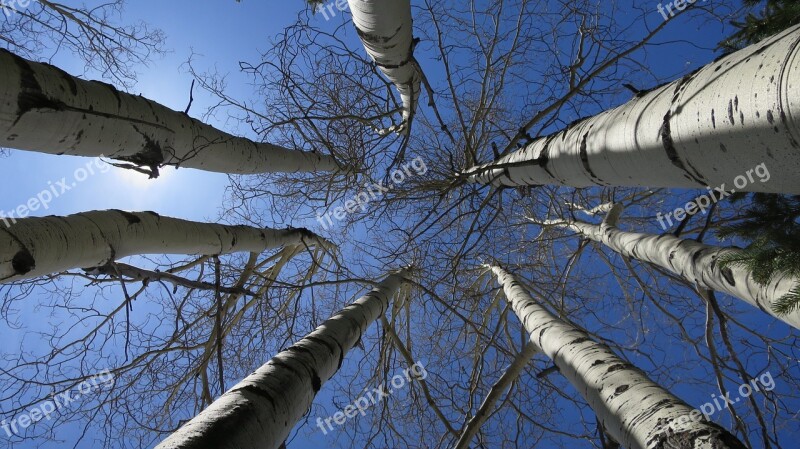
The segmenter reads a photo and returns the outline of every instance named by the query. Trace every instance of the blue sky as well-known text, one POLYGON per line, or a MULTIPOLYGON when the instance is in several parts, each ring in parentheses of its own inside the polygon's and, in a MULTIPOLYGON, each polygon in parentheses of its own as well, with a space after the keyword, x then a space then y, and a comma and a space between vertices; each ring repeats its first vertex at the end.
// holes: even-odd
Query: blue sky
MULTIPOLYGON (((255 0, 171 1, 131 0, 123 19, 128 21, 142 20, 166 32, 169 53, 141 69, 138 82, 132 91, 177 110, 184 110, 188 101, 188 91, 192 80, 184 64, 192 53, 196 53, 195 64, 200 71, 211 70, 228 73, 229 95, 238 98, 252 98, 253 94, 246 79, 236 73, 239 61, 258 61, 263 49, 269 48, 271 38, 294 21, 295 15, 305 4, 299 0, 259 2, 255 0)), ((164 169, 160 178, 150 181, 140 174, 114 169, 90 177, 50 204, 46 214, 63 215, 95 209, 151 210, 165 215, 194 220, 217 221, 228 181, 226 175, 187 170, 164 169)), ((18 151, 0 160, 0 177, 4 185, 0 211, 12 210, 65 176, 70 179, 75 170, 88 164, 88 159, 18 151)), ((719 22, 676 23, 658 41, 664 45, 652 47, 641 59, 660 79, 668 79, 709 62, 715 55, 713 48, 721 35, 719 22)), ((325 447, 335 435, 324 436, 319 432, 309 432, 304 429, 290 447, 299 449, 325 447)), ((209 119, 210 123, 228 131, 254 137, 249 129, 218 115, 209 119)), ((196 88, 191 114, 197 118, 213 103, 213 99, 196 88)), ((711 392, 684 384, 677 393, 703 403, 711 392)), ((71 73, 83 73, 81 62, 61 54, 53 62, 71 73)), ((13 347, 19 338, 18 333, 3 329, 6 345, 13 347)), ((328 402, 333 394, 333 384, 327 384, 317 400, 328 402)), ((662 20, 653 1, 650 22, 641 26, 658 24, 662 20)), ((69 440, 78 430, 63 427, 62 436, 69 440)), ((345 19, 347 15, 339 15, 328 27, 345 19)), ((85 77, 94 78, 96 74, 88 73, 85 77)), ((312 413, 310 427, 316 418, 312 413)), ((300 226, 314 223, 294 223, 300 226)))

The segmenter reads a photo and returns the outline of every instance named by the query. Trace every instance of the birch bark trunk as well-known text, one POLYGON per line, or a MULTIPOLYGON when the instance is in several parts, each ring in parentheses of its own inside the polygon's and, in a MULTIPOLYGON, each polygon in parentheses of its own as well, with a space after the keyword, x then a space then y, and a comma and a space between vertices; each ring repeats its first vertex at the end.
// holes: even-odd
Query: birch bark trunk
POLYGON ((464 427, 459 438, 453 449, 468 449, 472 440, 489 417, 497 402, 516 379, 534 356, 539 352, 538 347, 531 342, 529 342, 522 351, 493 386, 475 414, 464 427))
POLYGON ((402 271, 389 276, 368 294, 335 315, 302 340, 279 354, 227 392, 205 410, 156 447, 156 449, 276 449, 283 443, 294 426, 308 410, 321 386, 338 371, 346 354, 359 340, 368 327, 387 311, 391 299, 402 283, 405 275, 402 271))
POLYGON ((237 174, 332 171, 337 169, 337 164, 331 156, 310 152, 295 151, 267 143, 260 143, 228 134, 143 97, 120 92, 112 86, 98 81, 86 81, 70 75, 56 67, 27 60, 0 48, 0 146, 44 153, 96 157, 103 156, 150 169, 156 177, 159 168, 165 166, 185 167, 215 172, 237 174))
POLYGON ((605 345, 595 342, 584 332, 561 320, 535 301, 511 274, 498 267, 492 267, 514 311, 531 336, 531 341, 550 358, 595 412, 601 424, 615 440, 630 449, 747 449, 736 437, 711 421, 689 419, 694 413, 702 417, 697 411, 652 381, 640 370, 618 357, 605 345))
POLYGON ((800 80, 800 26, 795 26, 782 33, 722 58, 681 79, 639 95, 624 105, 585 119, 549 136, 535 139, 526 146, 491 163, 471 168, 465 173, 471 182, 509 186, 561 185, 577 187, 602 186, 677 187, 691 188, 720 186, 729 191, 800 193, 800 124, 797 117, 800 112, 800 96, 796 93, 800 80), (768 180, 752 179, 752 171, 763 163, 769 175, 768 180))
POLYGON ((383 133, 395 132, 399 134, 407 134, 417 106, 421 85, 421 74, 418 66, 413 57, 413 24, 410 0, 348 0, 356 29, 368 55, 374 60, 380 70, 396 87, 400 93, 403 105, 402 122, 398 125, 381 132, 383 133))
POLYGON ((134 213, 111 210, 86 212, 63 217, 26 218, 17 220, 4 218, 0 224, 0 283, 9 283, 73 269, 99 267, 128 256, 150 254, 182 254, 215 255, 242 252, 260 253, 268 249, 304 242, 311 245, 322 241, 306 229, 275 229, 193 222, 161 216, 152 212, 134 213))
POLYGON ((601 243, 624 257, 640 260, 663 268, 703 288, 720 292, 736 297, 795 328, 800 330, 800 311, 795 311, 785 315, 780 315, 773 310, 778 300, 795 288, 800 280, 786 274, 778 275, 767 285, 761 285, 753 279, 751 271, 741 266, 733 265, 722 269, 717 261, 727 253, 736 252, 736 249, 715 247, 690 240, 678 238, 670 234, 657 235, 622 231, 615 226, 622 211, 622 206, 617 203, 600 226, 578 221, 549 221, 542 224, 561 226, 568 228, 595 242, 601 243))

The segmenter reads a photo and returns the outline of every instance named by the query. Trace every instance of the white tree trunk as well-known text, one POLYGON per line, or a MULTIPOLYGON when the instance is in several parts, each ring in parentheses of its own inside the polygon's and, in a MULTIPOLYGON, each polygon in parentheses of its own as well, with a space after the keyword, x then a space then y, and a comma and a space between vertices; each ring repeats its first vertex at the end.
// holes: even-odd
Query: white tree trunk
POLYGON ((285 245, 305 243, 318 244, 322 241, 306 229, 290 229, 282 230, 193 222, 161 216, 152 212, 134 213, 111 210, 86 212, 63 217, 52 216, 40 218, 4 219, 0 223, 0 283, 8 283, 77 268, 93 268, 133 255, 158 254, 184 254, 215 255, 239 252, 260 252, 285 245))
POLYGON ((800 280, 786 274, 777 275, 768 285, 761 285, 753 279, 751 271, 743 267, 735 265, 722 269, 717 261, 726 253, 736 253, 736 249, 717 247, 700 243, 693 240, 681 239, 669 234, 656 235, 623 231, 616 227, 617 220, 622 211, 622 206, 617 203, 601 225, 597 225, 581 222, 548 221, 544 225, 554 225, 566 227, 593 241, 601 243, 625 257, 640 260, 663 268, 705 289, 713 290, 737 297, 795 328, 800 329, 800 311, 795 311, 785 315, 776 314, 773 309, 778 300, 798 286, 800 280))
POLYGON ((219 398, 206 409, 157 446, 156 449, 276 449, 283 443, 295 425, 309 409, 318 391, 339 369, 346 354, 359 340, 368 327, 388 309, 389 302, 403 281, 405 273, 401 272, 389 276, 368 294, 335 315, 302 340, 276 356, 219 398))
POLYGON ((497 402, 516 379, 534 356, 539 352, 538 347, 531 342, 529 342, 504 373, 492 387, 481 405, 475 414, 464 427, 459 438, 453 449, 468 449, 472 440, 489 417, 497 402))
POLYGON ((374 60, 380 70, 396 87, 400 93, 403 106, 402 123, 383 132, 407 133, 417 106, 421 85, 421 74, 418 66, 413 57, 413 24, 410 0, 348 0, 356 29, 368 55, 374 60))
POLYGON ((153 169, 169 165, 233 174, 330 171, 338 169, 334 159, 326 155, 291 150, 267 143, 260 143, 227 134, 190 117, 142 97, 120 92, 112 86, 101 82, 80 80, 53 66, 26 60, 0 48, 0 146, 37 152, 95 157, 103 156, 153 169))
POLYGON ((650 380, 642 371, 618 357, 605 345, 595 342, 584 332, 561 320, 533 300, 513 276, 499 267, 492 267, 514 311, 531 336, 531 340, 542 352, 548 356, 593 409, 602 425, 613 438, 628 449, 747 449, 738 439, 722 428, 711 422, 680 419, 691 415, 694 410, 680 399, 650 380))
POLYGON ((725 185, 726 190, 800 194, 800 128, 795 116, 800 113, 800 96, 796 93, 800 80, 800 27, 796 27, 725 57, 679 80, 640 95, 624 105, 578 122, 550 136, 536 139, 523 148, 490 163, 467 170, 471 182, 510 186, 533 185, 679 187, 692 188, 725 185), (763 163, 771 176, 766 183, 757 178, 751 182, 746 173, 763 163), (746 185, 736 184, 737 176, 745 176, 746 185))

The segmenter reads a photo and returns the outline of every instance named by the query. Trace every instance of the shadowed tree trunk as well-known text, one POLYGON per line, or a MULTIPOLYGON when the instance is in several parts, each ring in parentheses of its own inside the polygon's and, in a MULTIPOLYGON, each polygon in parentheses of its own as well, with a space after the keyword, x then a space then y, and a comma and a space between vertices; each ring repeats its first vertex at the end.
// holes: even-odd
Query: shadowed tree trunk
POLYGON ((23 218, 12 223, 7 219, 3 219, 6 223, 0 225, 0 284, 28 279, 72 269, 100 267, 128 256, 151 254, 217 255, 244 252, 260 253, 266 250, 292 244, 319 244, 323 241, 306 229, 287 229, 283 230, 193 222, 161 216, 152 212, 134 213, 112 210, 87 212, 63 217, 23 218))
POLYGON ((471 182, 509 186, 561 185, 577 187, 600 186, 687 187, 724 186, 723 190, 788 193, 800 193, 800 127, 795 118, 800 111, 800 98, 795 94, 794 85, 800 83, 800 27, 794 27, 776 36, 720 59, 681 79, 638 95, 627 104, 575 123, 563 130, 548 136, 535 139, 523 148, 487 164, 469 169, 467 173, 471 182), (752 170, 763 163, 769 174, 768 180, 753 179, 752 170))
POLYGON ((716 424, 703 420, 700 414, 678 398, 652 381, 641 371, 616 355, 606 346, 592 340, 587 333, 558 318, 534 300, 511 274, 498 267, 491 267, 504 290, 507 300, 531 337, 531 341, 550 358, 596 413, 601 424, 616 441, 628 449, 747 449, 737 438, 716 424), (701 419, 690 419, 695 412, 701 419))
POLYGON ((329 319, 309 335, 275 357, 231 389, 205 410, 156 447, 156 449, 275 449, 282 445, 295 425, 308 410, 321 387, 338 371, 346 354, 359 340, 368 327, 388 309, 390 300, 404 280, 405 270, 390 275, 368 294, 329 319))
POLYGON ((332 157, 311 152, 295 151, 267 143, 260 143, 228 134, 143 97, 120 92, 112 86, 101 82, 80 80, 53 66, 26 60, 0 48, 0 146, 44 153, 95 157, 104 156, 145 168, 155 177, 160 167, 167 166, 185 167, 221 173, 244 174, 283 172, 312 172, 337 170, 337 165, 332 157))

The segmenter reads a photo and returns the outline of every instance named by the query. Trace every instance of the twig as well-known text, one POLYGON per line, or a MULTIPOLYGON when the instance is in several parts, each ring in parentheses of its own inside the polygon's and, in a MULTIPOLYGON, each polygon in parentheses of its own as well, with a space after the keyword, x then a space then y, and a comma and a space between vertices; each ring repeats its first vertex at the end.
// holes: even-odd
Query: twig
POLYGON ((190 97, 189 102, 184 112, 187 116, 193 103, 194 98, 193 97, 193 89, 195 85, 195 81, 193 78, 192 83, 190 89, 190 97))
POLYGON ((696 239, 697 242, 701 243, 705 235, 710 227, 713 215, 718 203, 714 202, 710 208, 704 227, 698 235, 696 239))
POLYGON ((221 281, 221 275, 220 260, 218 256, 214 256, 215 272, 215 292, 217 311, 215 321, 216 335, 217 337, 216 348, 218 363, 218 374, 219 378, 220 394, 225 391, 224 373, 222 353, 222 302, 220 289, 221 281))

